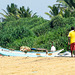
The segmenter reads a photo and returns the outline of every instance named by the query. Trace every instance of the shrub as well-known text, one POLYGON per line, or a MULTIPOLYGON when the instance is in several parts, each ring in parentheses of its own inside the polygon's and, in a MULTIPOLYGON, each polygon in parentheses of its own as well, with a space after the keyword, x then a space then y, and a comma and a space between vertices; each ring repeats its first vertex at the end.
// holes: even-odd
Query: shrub
POLYGON ((49 24, 49 22, 46 22, 39 25, 40 26, 35 26, 35 27, 31 29, 36 35, 37 36, 43 35, 50 29, 49 24))
POLYGON ((53 18, 52 19, 50 22, 50 27, 52 28, 58 26, 63 26, 63 17, 58 15, 59 16, 57 16, 53 18))

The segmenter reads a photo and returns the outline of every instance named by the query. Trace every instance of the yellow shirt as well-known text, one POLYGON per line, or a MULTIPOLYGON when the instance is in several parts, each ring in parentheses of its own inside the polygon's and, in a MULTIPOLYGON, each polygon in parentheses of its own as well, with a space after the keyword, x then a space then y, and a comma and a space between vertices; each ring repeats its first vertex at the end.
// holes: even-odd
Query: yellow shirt
POLYGON ((75 42, 75 31, 73 29, 71 32, 70 30, 68 37, 70 37, 70 42, 71 44, 75 42))

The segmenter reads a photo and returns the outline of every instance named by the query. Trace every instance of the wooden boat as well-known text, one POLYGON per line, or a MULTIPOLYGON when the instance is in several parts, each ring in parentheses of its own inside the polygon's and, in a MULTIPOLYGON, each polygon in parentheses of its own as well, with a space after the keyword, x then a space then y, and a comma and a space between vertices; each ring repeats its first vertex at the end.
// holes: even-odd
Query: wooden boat
POLYGON ((54 52, 48 52, 46 55, 46 52, 33 52, 35 51, 31 52, 27 52, 27 53, 17 50, 13 50, 15 51, 4 48, 0 47, 0 55, 7 56, 14 56, 27 57, 53 57, 57 56, 60 52, 64 50, 65 49, 58 50, 54 52))

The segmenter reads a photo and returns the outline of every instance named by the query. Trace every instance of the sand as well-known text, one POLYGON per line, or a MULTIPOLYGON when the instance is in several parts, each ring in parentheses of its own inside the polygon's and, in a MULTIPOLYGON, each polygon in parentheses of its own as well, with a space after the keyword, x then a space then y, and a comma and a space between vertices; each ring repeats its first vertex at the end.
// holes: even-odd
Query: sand
POLYGON ((75 75, 75 58, 73 57, 12 57, 2 56, 4 57, 0 56, 0 75, 75 75))

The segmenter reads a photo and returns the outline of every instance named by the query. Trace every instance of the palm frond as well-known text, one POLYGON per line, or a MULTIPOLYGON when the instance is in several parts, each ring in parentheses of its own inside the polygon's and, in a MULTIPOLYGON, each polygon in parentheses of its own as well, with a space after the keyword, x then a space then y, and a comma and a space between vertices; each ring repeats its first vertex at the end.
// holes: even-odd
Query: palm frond
POLYGON ((48 7, 48 8, 53 9, 53 7, 49 6, 48 7))
POLYGON ((47 12, 44 13, 49 16, 51 18, 53 16, 51 15, 47 12))
POLYGON ((0 14, 6 18, 7 18, 7 15, 5 15, 2 13, 0 13, 0 14))
POLYGON ((6 14, 7 15, 9 14, 3 9, 2 9, 6 14))

